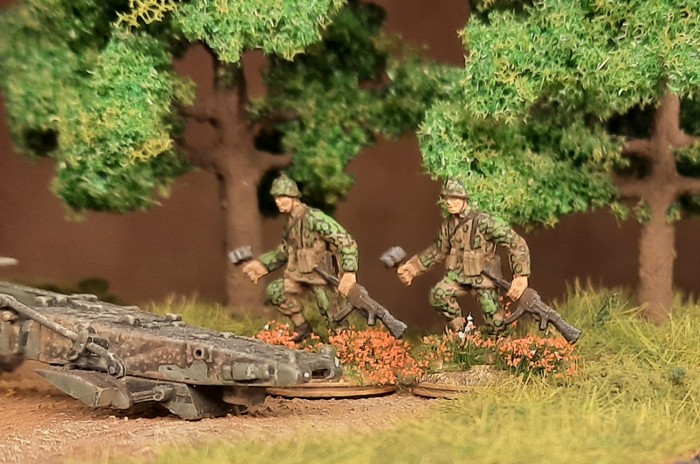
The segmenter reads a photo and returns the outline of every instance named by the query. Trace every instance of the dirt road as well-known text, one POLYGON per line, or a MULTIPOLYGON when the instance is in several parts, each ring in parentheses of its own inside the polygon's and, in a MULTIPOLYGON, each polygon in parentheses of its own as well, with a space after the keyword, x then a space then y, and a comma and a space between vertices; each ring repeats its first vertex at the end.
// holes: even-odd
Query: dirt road
POLYGON ((330 429, 349 428, 355 430, 368 430, 379 427, 389 427, 398 419, 427 413, 435 402, 404 394, 396 394, 375 398, 344 400, 312 400, 268 398, 263 408, 256 415, 234 416, 190 422, 168 415, 123 415, 111 410, 94 410, 54 389, 33 373, 32 369, 41 365, 27 362, 14 372, 0 375, 0 463, 37 463, 48 464, 62 462, 68 457, 94 462, 121 455, 149 457, 159 448, 168 445, 186 446, 204 441, 223 440, 230 442, 248 439, 270 440, 291 435, 304 428, 326 432, 330 429))

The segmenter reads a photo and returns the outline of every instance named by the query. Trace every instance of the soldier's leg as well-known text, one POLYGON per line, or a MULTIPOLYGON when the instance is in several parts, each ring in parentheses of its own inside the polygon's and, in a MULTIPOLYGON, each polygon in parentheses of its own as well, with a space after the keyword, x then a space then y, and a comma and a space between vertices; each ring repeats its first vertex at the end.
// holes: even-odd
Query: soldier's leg
POLYGON ((311 333, 311 327, 305 319, 302 312, 303 306, 297 297, 303 290, 303 286, 299 283, 288 279, 277 279, 268 285, 266 290, 268 298, 280 313, 290 318, 290 319, 298 336, 294 338, 296 342, 307 338, 311 333))
POLYGON ((330 329, 330 323, 329 314, 330 302, 328 294, 328 289, 324 286, 314 286, 313 288, 314 294, 319 311, 325 322, 328 329, 330 329))
POLYGON ((462 285, 446 276, 431 289, 429 301, 435 310, 448 320, 447 327, 450 330, 457 331, 462 329, 466 321, 462 316, 461 309, 457 301, 458 298, 466 294, 467 290, 462 285))
POLYGON ((500 303, 498 290, 494 288, 479 288, 474 290, 476 298, 478 301, 482 310, 486 323, 497 331, 502 328, 504 318, 500 303))

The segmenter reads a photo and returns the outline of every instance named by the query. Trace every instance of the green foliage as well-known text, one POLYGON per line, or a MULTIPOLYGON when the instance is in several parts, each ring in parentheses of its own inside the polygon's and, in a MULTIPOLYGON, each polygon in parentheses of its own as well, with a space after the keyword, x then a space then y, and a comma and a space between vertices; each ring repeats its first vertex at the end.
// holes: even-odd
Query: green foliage
MULTIPOLYGON (((448 95, 429 110, 421 126, 420 141, 427 169, 435 177, 456 176, 466 180, 481 208, 501 215, 512 222, 529 225, 553 225, 561 215, 590 210, 611 203, 616 194, 611 175, 617 169, 625 166, 619 155, 624 140, 610 134, 605 124, 612 116, 625 114, 632 109, 653 105, 670 91, 687 100, 697 97, 700 86, 700 20, 691 2, 658 0, 621 2, 564 0, 516 1, 476 1, 477 14, 460 34, 469 53, 467 63, 448 95)), ((691 172, 694 154, 683 152, 684 172, 691 172)))
POLYGON ((478 115, 489 115, 505 120, 526 116, 534 103, 543 99, 563 112, 583 111, 604 119, 615 113, 621 113, 638 104, 652 104, 668 91, 684 96, 693 94, 700 83, 700 63, 698 59, 700 18, 692 12, 692 6, 686 0, 613 2, 609 1, 583 2, 568 0, 546 0, 526 9, 528 15, 524 18, 508 12, 499 12, 489 15, 489 24, 476 20, 463 31, 463 39, 471 54, 467 70, 467 79, 472 82, 464 89, 468 111, 478 115))
POLYGON ((242 53, 245 49, 261 48, 265 53, 279 55, 287 59, 291 59, 309 45, 316 42, 320 39, 319 29, 327 26, 330 20, 330 16, 344 4, 344 0, 322 0, 309 2, 308 0, 249 0, 245 1, 233 0, 196 0, 179 4, 176 10, 176 22, 190 41, 203 41, 216 52, 218 58, 224 62, 235 63, 239 61, 242 53))
POLYGON ((254 107, 253 117, 264 120, 289 120, 277 126, 283 132, 282 144, 284 150, 295 154, 294 162, 288 172, 301 185, 306 201, 320 206, 333 205, 348 192, 354 180, 345 172, 346 166, 362 149, 375 141, 375 134, 380 133, 395 136, 417 126, 430 102, 452 84, 448 70, 419 59, 413 52, 399 47, 379 32, 385 16, 383 10, 371 4, 351 2, 339 11, 323 34, 323 41, 310 47, 291 62, 273 57, 266 77, 268 96, 254 107), (386 82, 385 71, 389 73, 392 83, 386 82), (390 59, 390 53, 397 53, 397 59, 390 59))
MULTIPOLYGON (((0 85, 7 99, 12 135, 22 153, 51 156, 59 162, 54 189, 76 211, 89 209, 122 212, 149 207, 156 203, 153 193, 165 195, 172 179, 186 171, 185 154, 176 152, 174 141, 181 136, 183 123, 176 109, 194 101, 194 84, 176 76, 172 67, 173 54, 179 54, 188 42, 203 42, 212 50, 218 63, 239 63, 244 51, 257 48, 288 60, 320 40, 321 33, 345 2, 341 0, 243 1, 110 0, 102 2, 91 0, 27 0, 5 12, 0 19, 3 35, 0 39, 0 85)), ((357 152, 369 138, 356 127, 344 128, 341 137, 335 131, 315 133, 338 145, 340 150, 357 152)), ((363 79, 376 62, 364 48, 355 54, 371 58, 351 77, 337 76, 340 87, 357 86, 357 74, 363 79)), ((331 181, 340 179, 342 193, 349 187, 349 181, 337 173, 331 181)), ((364 106, 350 115, 354 119, 369 105, 367 97, 364 106)), ((328 73, 334 64, 331 60, 319 73, 328 73)), ((343 50, 337 49, 334 59, 343 59, 343 50)), ((355 60, 342 70, 352 72, 349 68, 361 62, 355 60)), ((325 110, 328 114, 335 101, 331 98, 325 110)), ((352 47, 357 46, 349 37, 345 44, 352 47)), ((239 85, 235 80, 226 85, 239 85)), ((321 64, 322 57, 312 65, 321 64)))
POLYGON ((0 62, 4 71, 0 82, 7 99, 12 134, 20 150, 26 153, 51 156, 59 162, 54 188, 76 212, 88 209, 122 212, 145 208, 155 203, 152 197, 154 190, 164 194, 170 179, 184 171, 184 162, 174 153, 171 137, 174 127, 171 105, 191 103, 194 95, 192 85, 173 76, 168 46, 154 38, 113 29, 111 22, 127 7, 126 2, 60 1, 36 1, 20 4, 2 16, 4 34, 0 42, 0 62))
POLYGON ((265 101, 260 101, 254 113, 258 117, 272 117, 281 114, 290 114, 295 116, 292 120, 281 124, 280 128, 284 134, 282 142, 285 150, 295 154, 294 163, 288 172, 301 186, 306 200, 314 204, 334 205, 352 186, 352 180, 344 169, 361 149, 373 141, 372 117, 381 109, 377 91, 365 87, 368 83, 379 81, 386 59, 386 51, 377 45, 376 37, 384 18, 383 11, 376 6, 352 4, 340 11, 333 19, 333 23, 323 32, 323 41, 310 47, 291 62, 277 58, 271 60, 266 79, 269 93, 265 101))
POLYGON ((389 63, 388 75, 392 82, 384 96, 384 111, 380 125, 383 132, 391 136, 398 136, 410 129, 416 128, 423 121, 426 111, 434 102, 449 98, 460 84, 460 78, 463 72, 458 68, 436 64, 427 60, 410 50, 403 50, 403 53, 389 63))
POLYGON ((55 189, 71 207, 78 211, 85 209, 125 212, 150 206, 155 202, 151 197, 154 188, 163 188, 175 176, 184 172, 184 164, 174 151, 171 136, 173 129, 170 113, 171 104, 192 102, 193 94, 190 90, 178 96, 175 92, 177 79, 170 71, 170 59, 162 44, 147 36, 123 32, 113 36, 90 70, 91 76, 80 90, 79 98, 71 101, 59 123, 60 145, 56 158, 60 161, 55 189))
POLYGON ((607 205, 614 196, 614 187, 604 168, 614 162, 617 144, 605 137, 599 128, 592 138, 581 122, 573 122, 567 126, 551 126, 544 119, 530 123, 502 124, 490 119, 471 118, 457 102, 445 102, 434 105, 428 112, 419 134, 426 167, 433 176, 442 178, 455 177, 462 179, 470 192, 472 202, 478 207, 496 214, 513 223, 528 225, 554 225, 560 216, 607 205))

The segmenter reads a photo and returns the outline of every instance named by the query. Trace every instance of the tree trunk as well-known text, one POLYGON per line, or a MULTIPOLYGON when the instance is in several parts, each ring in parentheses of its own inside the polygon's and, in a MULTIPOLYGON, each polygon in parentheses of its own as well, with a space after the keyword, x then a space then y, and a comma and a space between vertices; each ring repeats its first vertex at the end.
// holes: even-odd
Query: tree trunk
POLYGON ((675 248, 675 226, 666 221, 666 212, 671 205, 670 201, 652 208, 651 219, 642 225, 640 241, 639 274, 639 284, 638 297, 641 303, 645 305, 644 316, 648 321, 659 324, 665 321, 669 317, 673 298, 673 268, 676 255, 675 248))
POLYGON ((647 158, 651 167, 649 174, 640 183, 640 197, 646 201, 650 212, 649 221, 643 224, 640 238, 639 283, 638 295, 641 303, 645 306, 644 317, 652 323, 662 323, 670 316, 673 294, 673 268, 676 256, 675 245, 675 227, 667 218, 669 209, 681 193, 680 185, 681 177, 678 173, 673 150, 688 143, 688 138, 680 129, 680 98, 673 95, 668 95, 663 98, 656 112, 652 134, 646 146, 647 158))
POLYGON ((250 102, 247 95, 245 74, 240 66, 224 64, 218 61, 215 53, 208 49, 214 66, 213 79, 213 94, 193 106, 182 109, 182 114, 192 120, 209 124, 214 131, 213 142, 208 149, 197 148, 182 140, 183 148, 188 152, 191 163, 210 172, 216 176, 219 186, 219 193, 223 216, 224 240, 221 256, 226 262, 226 304, 231 313, 264 315, 268 312, 263 305, 263 285, 255 285, 246 278, 239 266, 231 264, 226 253, 242 246, 251 246, 254 254, 263 253, 262 246, 262 217, 258 205, 258 186, 265 173, 270 170, 281 169, 291 163, 291 155, 272 155, 258 150, 255 146, 256 129, 248 119, 247 110, 250 102))
MULTIPOLYGON (((222 172, 218 175, 224 226, 224 248, 222 256, 241 246, 251 245, 254 254, 262 253, 262 221, 258 206, 258 185, 263 173, 249 166, 252 155, 245 153, 231 153, 223 157, 222 172)), ((263 286, 255 285, 246 278, 241 269, 242 265, 235 266, 226 258, 226 305, 233 314, 264 314, 263 301, 263 286)))
POLYGON ((244 79, 239 75, 238 85, 225 85, 217 86, 213 95, 205 102, 185 110, 185 114, 194 120, 210 123, 216 132, 214 145, 206 150, 188 146, 190 162, 213 173, 217 178, 224 225, 224 240, 221 256, 226 262, 226 304, 232 314, 255 314, 262 315, 268 313, 263 304, 264 287, 255 285, 247 279, 240 268, 229 262, 226 253, 242 246, 251 246, 254 254, 262 253, 262 218, 258 205, 258 186, 267 170, 280 169, 289 164, 292 158, 288 155, 273 155, 256 150, 254 141, 255 131, 246 119, 246 103, 244 79))

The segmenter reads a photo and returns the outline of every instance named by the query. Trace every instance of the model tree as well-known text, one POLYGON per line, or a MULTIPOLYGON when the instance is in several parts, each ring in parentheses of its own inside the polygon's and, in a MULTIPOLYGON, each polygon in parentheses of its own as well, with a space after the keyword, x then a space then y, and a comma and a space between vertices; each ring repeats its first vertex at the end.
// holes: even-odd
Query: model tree
MULTIPOLYGON (((345 166, 373 137, 373 127, 386 116, 384 102, 387 43, 376 38, 384 17, 382 9, 352 1, 334 0, 298 0, 275 2, 264 0, 226 1, 122 0, 40 0, 23 2, 2 15, 0 46, 1 84, 6 98, 11 130, 18 151, 30 156, 49 156, 58 162, 54 189, 74 211, 96 210, 122 212, 148 208, 157 203, 156 193, 165 194, 172 180, 193 166, 211 171, 219 182, 226 228, 223 251, 246 243, 261 250, 261 217, 258 208, 258 191, 265 174, 294 164, 288 170, 301 184, 312 203, 332 205, 348 191, 352 181, 344 172, 345 166), (208 99, 195 99, 197 84, 176 74, 173 64, 189 47, 202 45, 212 59, 213 92, 208 99), (248 95, 242 57, 246 50, 261 49, 270 59, 265 77, 269 94, 265 100, 253 103, 248 95), (188 144, 183 135, 185 126, 193 121, 210 124, 213 134, 207 149, 188 144)), ((257 294, 229 265, 227 281, 228 300, 236 306, 256 302, 257 294)))
POLYGON ((450 98, 435 105, 427 114, 420 138, 427 168, 437 176, 465 174, 475 198, 485 209, 499 213, 515 223, 553 225, 561 215, 592 209, 622 199, 639 201, 635 209, 642 224, 639 267, 639 300, 646 304, 646 317, 659 323, 669 316, 672 300, 672 281, 675 252, 673 222, 683 215, 697 212, 700 195, 700 150, 693 135, 700 134, 696 118, 700 88, 700 18, 696 2, 677 0, 611 1, 543 0, 531 2, 480 2, 462 37, 469 56, 460 83, 450 98))

